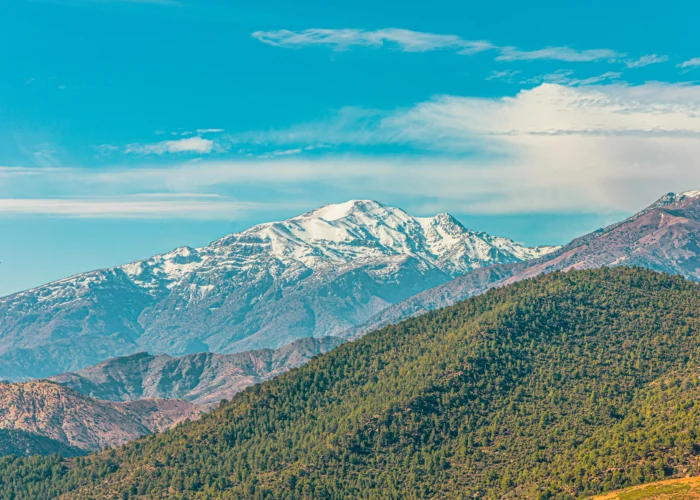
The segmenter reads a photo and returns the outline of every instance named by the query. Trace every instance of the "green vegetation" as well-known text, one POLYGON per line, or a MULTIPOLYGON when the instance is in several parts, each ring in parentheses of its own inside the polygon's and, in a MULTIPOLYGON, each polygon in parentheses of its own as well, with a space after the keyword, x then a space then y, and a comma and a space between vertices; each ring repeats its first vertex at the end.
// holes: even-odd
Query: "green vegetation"
POLYGON ((648 485, 635 487, 595 497, 593 500, 691 500, 700 499, 700 477, 690 477, 687 478, 668 480, 648 485))
POLYGON ((11 455, 44 455, 59 454, 66 457, 71 457, 86 454, 82 450, 44 436, 22 430, 12 429, 0 429, 0 456, 11 455))
POLYGON ((700 286, 678 278, 639 269, 619 268, 552 274, 493 291, 450 307, 386 328, 315 359, 303 367, 240 393, 217 411, 163 434, 145 438, 118 449, 68 460, 56 457, 0 459, 0 498, 22 499, 51 498, 67 492, 66 498, 176 498, 180 499, 267 498, 569 498, 594 494, 675 475, 700 473, 698 462, 700 423, 695 405, 700 395, 700 342, 696 341, 700 323, 700 286))
POLYGON ((636 500, 647 499, 660 496, 661 495, 676 495, 690 493, 690 486, 683 484, 677 484, 675 485, 666 485, 652 486, 642 489, 623 493, 618 496, 619 500, 636 500))

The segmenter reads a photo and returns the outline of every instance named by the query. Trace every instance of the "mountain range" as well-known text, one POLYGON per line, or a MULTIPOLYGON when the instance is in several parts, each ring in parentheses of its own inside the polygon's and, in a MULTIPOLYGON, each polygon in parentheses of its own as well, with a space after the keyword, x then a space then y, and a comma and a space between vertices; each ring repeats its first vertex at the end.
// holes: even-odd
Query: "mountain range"
POLYGON ((513 264, 509 263, 484 267, 465 274, 455 279, 415 295, 381 311, 361 325, 350 329, 342 334, 346 338, 354 338, 376 329, 428 311, 445 307, 494 287, 503 286, 544 273, 574 269, 586 269, 604 266, 637 266, 682 276, 687 279, 700 280, 700 191, 688 191, 681 193, 668 193, 647 208, 620 222, 578 238, 560 248, 541 257, 513 264))
MULTIPOLYGON (((377 329, 452 304, 495 287, 501 287, 548 272, 611 266, 638 266, 700 280, 700 191, 666 195, 649 207, 623 221, 581 237, 564 246, 529 249, 505 240, 466 230, 447 214, 421 220, 375 202, 355 202, 325 207, 285 222, 256 226, 251 232, 269 234, 255 243, 241 244, 254 239, 248 232, 230 236, 239 242, 228 245, 241 255, 248 246, 259 259, 260 248, 275 249, 276 255, 293 254, 281 265, 284 269, 262 294, 274 288, 284 292, 270 303, 293 309, 281 315, 270 314, 269 321, 280 326, 281 336, 268 335, 270 343, 289 338, 290 327, 284 323, 298 312, 287 299, 293 295, 296 302, 318 297, 319 289, 325 289, 326 300, 315 305, 339 304, 348 289, 378 292, 400 286, 410 274, 406 269, 421 270, 424 288, 439 269, 443 281, 460 265, 465 274, 390 305, 383 304, 378 313, 351 327, 334 330, 338 336, 304 337, 278 347, 230 353, 202 352, 175 356, 142 352, 107 359, 96 365, 48 377, 50 381, 65 387, 70 397, 59 391, 30 391, 20 384, 21 402, 11 396, 0 401, 0 410, 12 415, 14 405, 24 405, 23 421, 45 424, 14 427, 14 418, 0 419, 0 430, 5 429, 7 449, 48 453, 64 445, 63 454, 117 444, 166 427, 180 420, 165 403, 152 403, 164 399, 182 400, 174 405, 191 419, 217 406, 222 399, 229 399, 242 390, 297 367, 347 341, 377 329), (74 428, 75 414, 56 410, 47 421, 42 408, 61 404, 69 399, 82 409, 78 418, 90 423, 99 420, 103 425, 83 428, 92 441, 85 443, 64 436, 63 427, 74 428), (312 273, 295 281, 285 273, 297 273, 301 261, 312 273), (346 271, 327 269, 329 261, 348 261, 346 271), (129 409, 128 402, 151 401, 134 413, 129 409), (275 237, 283 226, 289 230, 281 240, 275 237), (160 427, 148 424, 149 420, 166 422, 160 427), (295 230, 305 238, 290 236, 295 230), (291 289, 280 285, 286 279, 291 289), (128 403, 123 408, 112 403, 128 403)), ((79 329, 108 324, 96 322, 94 314, 124 313, 128 301, 117 300, 121 289, 91 282, 93 272, 7 298, 17 300, 31 295, 48 297, 36 307, 46 307, 46 319, 55 312, 62 319, 38 331, 50 334, 35 341, 49 341, 66 327, 80 333, 36 348, 11 351, 0 357, 6 372, 25 377, 30 373, 9 361, 33 351, 23 362, 63 352, 56 345, 67 346, 95 340, 94 334, 79 329), (77 320, 64 312, 82 310, 77 320)), ((141 279, 140 285, 181 275, 182 283, 214 275, 221 290, 229 286, 222 277, 223 262, 216 241, 210 248, 182 250, 122 267, 141 279), (189 259, 178 259, 172 255, 190 255, 189 259)), ((184 309, 172 314, 172 320, 187 325, 203 310, 194 298, 184 309)), ((359 300, 345 297, 347 308, 323 309, 341 319, 342 310, 351 310, 357 323, 359 300)), ((44 374, 66 363, 82 363, 58 356, 51 364, 33 369, 44 374)), ((106 336, 96 346, 99 356, 112 356, 109 350, 99 353, 114 337, 106 336)), ((37 316, 14 314, 22 323, 37 326, 37 316)), ((121 347, 140 350, 141 336, 121 347)), ((171 293, 181 293, 184 285, 178 282, 171 293)), ((255 316, 265 310, 253 308, 246 314, 255 316)), ((418 287, 416 273, 408 282, 418 287)), ((11 385, 6 385, 5 394, 12 394, 11 385)), ((10 310, 16 310, 17 302, 11 301, 10 310)))
POLYGON ((276 350, 267 349, 230 354, 198 353, 175 357, 164 355, 155 356, 144 352, 124 357, 113 358, 75 373, 68 372, 48 379, 70 388, 82 394, 105 401, 130 401, 142 399, 171 398, 186 400, 203 408, 208 408, 252 385, 262 382, 291 369, 301 366, 317 355, 322 354, 341 344, 342 340, 335 337, 324 337, 319 339, 311 338, 300 339, 276 350))
POLYGON ((447 213, 425 218, 410 216, 402 210, 373 201, 357 201, 325 206, 285 221, 264 224, 227 236, 201 248, 184 247, 154 257, 113 268, 87 272, 0 299, 0 378, 11 380, 45 377, 68 371, 76 371, 109 358, 145 351, 157 354, 182 355, 197 352, 231 353, 264 348, 275 349, 303 337, 336 336, 363 323, 393 304, 480 267, 539 257, 555 251, 557 247, 525 247, 510 240, 467 229, 447 213))
MULTIPOLYGON (((0 497, 13 499, 202 498, 236 499, 241 498, 397 498, 576 499, 646 482, 700 474, 700 421, 695 412, 700 391, 699 368, 700 285, 677 276, 621 266, 613 268, 550 273, 492 290, 442 310, 427 313, 344 344, 302 366, 246 390, 203 417, 115 449, 73 459, 56 456, 0 459, 0 497)), ((619 498, 642 498, 631 492, 619 498)))

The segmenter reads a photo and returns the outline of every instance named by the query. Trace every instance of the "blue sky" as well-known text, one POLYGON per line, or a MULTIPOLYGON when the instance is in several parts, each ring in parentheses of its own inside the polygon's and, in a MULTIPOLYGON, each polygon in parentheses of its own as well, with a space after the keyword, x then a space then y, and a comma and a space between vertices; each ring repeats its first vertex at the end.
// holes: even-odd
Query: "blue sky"
POLYGON ((199 245, 255 223, 291 216, 319 205, 355 198, 375 198, 421 216, 448 210, 471 227, 532 244, 561 243, 638 210, 666 192, 700 188, 700 86, 700 47, 694 35, 698 7, 641 2, 587 2, 585 7, 569 2, 500 2, 495 6, 484 2, 236 2, 205 0, 18 0, 5 7, 0 28, 0 296, 91 268, 115 265, 183 245, 199 245))

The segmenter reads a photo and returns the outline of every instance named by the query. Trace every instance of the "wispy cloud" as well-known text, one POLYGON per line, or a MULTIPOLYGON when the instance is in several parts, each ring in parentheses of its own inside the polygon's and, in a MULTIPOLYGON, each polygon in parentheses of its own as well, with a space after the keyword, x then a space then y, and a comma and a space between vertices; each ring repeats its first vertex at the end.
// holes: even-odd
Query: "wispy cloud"
POLYGON ((606 72, 599 75, 583 78, 576 78, 574 70, 559 70, 554 72, 534 77, 521 81, 521 83, 528 84, 552 83, 569 86, 579 86, 592 85, 619 79, 623 74, 619 72, 606 72))
POLYGON ((645 55, 637 59, 629 59, 625 61, 625 65, 629 68, 637 68, 647 66, 653 64, 664 63, 669 60, 668 56, 664 55, 651 54, 645 55))
POLYGON ((309 29, 301 31, 280 30, 274 31, 256 31, 251 35, 261 42, 278 47, 295 48, 310 46, 326 46, 338 50, 345 50, 353 46, 379 47, 386 46, 392 46, 406 52, 422 52, 451 49, 467 54, 471 54, 495 48, 490 42, 465 40, 456 35, 445 35, 393 28, 372 31, 353 29, 309 29))
MULTIPOLYGON (((260 135, 257 139, 292 148, 300 141, 316 141, 339 145, 405 144, 424 152, 417 159, 397 158, 382 162, 373 157, 354 161, 332 157, 320 162, 284 161, 283 166, 301 176, 308 168, 314 172, 316 183, 338 174, 345 179, 341 183, 375 190, 384 189, 418 196, 419 192, 456 203, 459 198, 463 211, 494 212, 549 210, 635 210, 664 191, 692 189, 700 185, 700 86, 655 83, 633 86, 624 84, 568 85, 545 83, 511 97, 496 99, 448 96, 440 96, 406 110, 390 112, 345 109, 333 120, 260 135)), ((578 80, 582 83, 615 78, 617 73, 578 80)), ((568 84, 572 81, 571 75, 565 75, 568 84)))
POLYGON ((75 197, 71 198, 0 198, 0 215, 45 215, 76 218, 120 218, 124 219, 137 218, 168 218, 213 220, 220 219, 229 220, 244 212, 269 208, 266 204, 237 201, 220 196, 193 194, 155 194, 153 195, 138 195, 75 197))
POLYGON ((486 77, 486 80, 502 80, 507 82, 511 82, 516 75, 520 74, 519 70, 498 70, 496 71, 492 71, 490 75, 486 77))
POLYGON ((424 52, 438 50, 451 50, 459 54, 469 55, 492 50, 498 52, 497 61, 508 61, 552 60, 570 62, 617 61, 627 55, 610 49, 597 49, 579 50, 568 47, 550 47, 534 50, 523 50, 510 46, 499 46, 487 40, 468 40, 453 34, 440 34, 393 28, 375 30, 343 29, 309 29, 298 31, 287 30, 255 31, 252 36, 262 42, 273 46, 287 48, 299 48, 311 46, 326 46, 338 51, 346 50, 354 46, 375 47, 392 47, 405 52, 424 52))
POLYGON ((135 143, 127 145, 124 150, 126 153, 148 155, 162 155, 168 153, 198 153, 203 154, 210 153, 214 147, 214 141, 197 136, 174 140, 167 140, 154 143, 142 144, 135 143))
POLYGON ((237 161, 172 161, 165 164, 104 168, 0 168, 0 214, 45 213, 63 216, 118 217, 169 217, 228 218, 233 211, 248 207, 234 195, 247 192, 283 203, 303 195, 307 201, 332 191, 335 196, 414 200, 440 200, 443 208, 464 213, 510 213, 542 211, 582 211, 600 213, 637 210, 664 192, 700 188, 700 85, 652 83, 634 86, 619 83, 575 86, 547 83, 498 99, 442 95, 403 110, 361 110, 348 108, 325 121, 228 138, 243 146, 246 141, 264 143, 273 151, 270 158, 255 157, 237 161), (400 145, 412 154, 367 155, 366 145, 400 145), (338 146, 311 156, 303 156, 304 143, 338 146))
POLYGON ((685 69, 693 69, 699 67, 700 67, 700 57, 696 57, 685 61, 677 65, 677 67, 685 69))
POLYGON ((201 128, 196 130, 197 135, 198 134, 216 134, 224 132, 224 129, 218 128, 201 128))
POLYGON ((518 49, 514 47, 502 47, 500 50, 500 55, 495 59, 501 61, 521 61, 544 60, 551 60, 567 62, 615 61, 621 57, 625 57, 625 54, 609 49, 600 49, 578 50, 567 47, 549 47, 541 49, 527 51, 518 49))

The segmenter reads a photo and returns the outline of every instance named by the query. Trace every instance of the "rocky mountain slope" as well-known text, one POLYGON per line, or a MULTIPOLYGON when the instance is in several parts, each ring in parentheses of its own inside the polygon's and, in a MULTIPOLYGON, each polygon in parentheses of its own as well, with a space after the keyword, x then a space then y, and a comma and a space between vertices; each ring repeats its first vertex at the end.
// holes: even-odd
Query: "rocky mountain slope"
POLYGON ((229 353, 262 348, 276 348, 302 337, 332 336, 360 324, 392 304, 482 266, 534 258, 554 251, 554 247, 528 248, 509 240, 466 229, 447 213, 421 219, 374 201, 353 201, 326 206, 285 221, 258 225, 241 233, 231 234, 203 248, 182 247, 166 254, 114 268, 88 272, 0 299, 0 378, 15 380, 49 376, 66 371, 74 371, 109 358, 144 351, 177 355, 206 351, 229 353))
POLYGON ((46 381, 34 381, 18 383, 0 383, 0 429, 11 431, 22 431, 45 437, 69 447, 85 450, 97 450, 104 447, 120 445, 142 436, 167 429, 186 419, 197 419, 201 411, 190 403, 178 400, 142 400, 125 403, 102 401, 81 394, 61 385, 46 381))
POLYGON ((425 312, 447 306, 496 286, 502 286, 544 273, 561 270, 593 268, 603 266, 638 266, 681 276, 693 280, 700 280, 700 191, 690 191, 678 194, 669 193, 647 208, 625 220, 576 239, 558 250, 540 258, 518 263, 491 266, 478 269, 407 299, 383 310, 358 327, 349 329, 343 336, 352 338, 373 330, 425 312))
POLYGON ((496 289, 451 307, 405 321, 341 346, 295 370, 248 389, 198 420, 111 451, 67 461, 52 457, 0 461, 0 497, 21 499, 155 498, 304 498, 575 499, 665 478, 700 474, 700 423, 696 410, 700 389, 700 342, 700 285, 680 278, 637 268, 604 268, 593 270, 552 273, 496 289))
POLYGON ((250 386, 264 381, 307 362, 314 356, 327 352, 341 343, 341 339, 333 337, 324 337, 319 339, 311 338, 301 339, 276 350, 268 349, 223 355, 210 353, 199 353, 176 357, 165 355, 154 356, 147 353, 140 353, 124 357, 114 358, 75 373, 67 373, 52 377, 51 381, 64 385, 80 393, 103 400, 118 401, 128 401, 146 398, 172 398, 181 399, 203 406, 213 406, 250 386))

